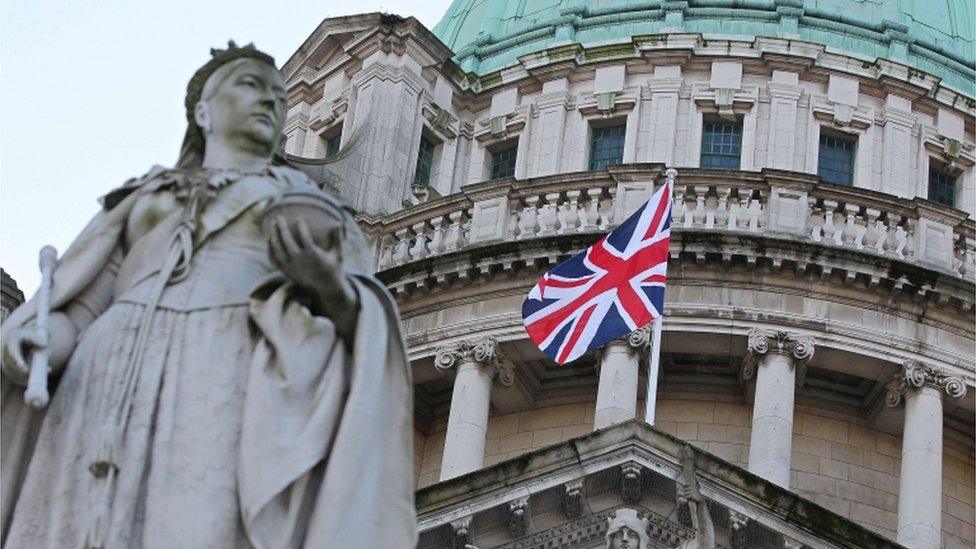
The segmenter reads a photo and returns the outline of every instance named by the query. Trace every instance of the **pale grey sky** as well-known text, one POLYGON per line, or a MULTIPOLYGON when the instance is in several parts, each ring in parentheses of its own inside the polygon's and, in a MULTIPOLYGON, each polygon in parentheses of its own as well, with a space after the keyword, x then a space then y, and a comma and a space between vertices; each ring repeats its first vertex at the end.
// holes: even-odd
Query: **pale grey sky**
POLYGON ((29 296, 39 283, 37 253, 44 244, 52 244, 62 253, 99 207, 95 199, 131 177, 144 173, 152 164, 173 165, 185 130, 183 103, 186 84, 193 72, 209 58, 210 47, 224 47, 230 38, 241 44, 252 42, 282 65, 325 17, 379 11, 415 17, 430 29, 450 6, 450 0, 360 0, 353 2, 238 0, 87 0, 5 0, 0 8, 0 264, 29 296))

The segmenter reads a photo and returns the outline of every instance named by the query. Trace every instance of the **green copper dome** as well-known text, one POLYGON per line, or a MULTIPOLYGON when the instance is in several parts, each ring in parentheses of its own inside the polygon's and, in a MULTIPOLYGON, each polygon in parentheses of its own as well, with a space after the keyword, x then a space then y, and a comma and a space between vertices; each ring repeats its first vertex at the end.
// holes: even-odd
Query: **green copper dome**
POLYGON ((976 77, 976 53, 974 49, 974 5, 972 0, 648 0, 455 0, 443 18, 432 31, 457 54, 455 59, 464 70, 484 75, 515 64, 521 56, 564 44, 598 45, 625 42, 634 36, 674 31, 700 33, 706 36, 771 36, 794 37, 867 59, 885 58, 895 60, 940 77, 944 84, 973 97, 976 77))

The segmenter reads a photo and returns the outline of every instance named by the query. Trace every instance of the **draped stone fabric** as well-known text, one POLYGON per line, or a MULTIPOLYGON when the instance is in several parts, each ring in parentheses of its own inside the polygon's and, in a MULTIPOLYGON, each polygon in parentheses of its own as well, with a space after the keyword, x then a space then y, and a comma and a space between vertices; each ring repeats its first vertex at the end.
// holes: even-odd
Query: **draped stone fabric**
MULTIPOLYGON (((240 296, 227 291, 204 292, 203 306, 179 306, 181 286, 167 288, 156 311, 139 370, 128 424, 123 440, 107 538, 107 547, 413 547, 416 538, 412 477, 412 384, 394 304, 381 284, 353 264, 346 272, 359 297, 359 308, 350 340, 342 339, 330 319, 313 315, 295 299, 296 291, 253 245, 263 203, 276 192, 310 183, 299 172, 274 167, 266 181, 241 182, 225 189, 204 215, 205 237, 199 240, 188 280, 182 284, 205 289, 229 269, 218 261, 251 261, 239 271, 265 275, 240 296)), ((5 547, 79 547, 84 541, 92 503, 93 478, 88 469, 104 414, 105 395, 119 383, 146 309, 135 282, 127 295, 123 290, 83 333, 46 411, 33 413, 22 404, 22 389, 4 378, 2 389, 3 538, 5 547)), ((120 245, 126 219, 141 196, 151 192, 168 192, 157 170, 111 197, 110 207, 98 215, 63 256, 53 276, 52 308, 62 308, 86 290, 120 245)), ((32 321, 35 306, 32 300, 13 313, 4 326, 6 330, 32 321)), ((361 234, 351 216, 344 213, 347 239, 342 248, 361 250, 361 234)))

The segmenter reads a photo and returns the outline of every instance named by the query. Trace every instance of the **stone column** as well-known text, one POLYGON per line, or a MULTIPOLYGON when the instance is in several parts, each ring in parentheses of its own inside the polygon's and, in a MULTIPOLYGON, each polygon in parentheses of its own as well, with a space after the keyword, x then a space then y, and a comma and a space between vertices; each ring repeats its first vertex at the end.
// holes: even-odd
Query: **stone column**
POLYGON ((447 480, 480 469, 484 463, 484 458, 491 389, 494 380, 505 386, 512 385, 513 377, 511 370, 502 366, 496 340, 487 337, 473 341, 462 341, 456 345, 439 349, 435 358, 435 366, 442 371, 456 367, 457 371, 453 390, 445 443, 439 480, 447 480))
POLYGON ((904 403, 905 413, 899 486, 897 542, 911 549, 936 549, 941 548, 943 420, 942 392, 953 398, 960 398, 968 392, 964 381, 914 361, 908 361, 903 365, 902 370, 889 385, 886 403, 893 408, 904 403))
POLYGON ((749 471, 785 488, 789 487, 795 388, 798 379, 802 380, 804 367, 813 355, 814 347, 812 339, 781 331, 753 330, 748 335, 748 353, 742 375, 743 379, 749 379, 755 375, 756 382, 748 467, 749 471))
POLYGON ((648 325, 606 345, 599 354, 597 366, 599 370, 599 385, 594 420, 594 430, 632 419, 636 417, 640 355, 649 347, 652 326, 648 325))

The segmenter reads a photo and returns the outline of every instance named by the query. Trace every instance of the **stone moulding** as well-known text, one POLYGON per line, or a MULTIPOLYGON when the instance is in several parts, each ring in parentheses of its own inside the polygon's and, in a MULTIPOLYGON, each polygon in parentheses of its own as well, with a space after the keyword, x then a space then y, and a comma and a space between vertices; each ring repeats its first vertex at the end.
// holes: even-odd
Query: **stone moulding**
MULTIPOLYGON (((643 475, 656 475, 677 483, 683 474, 682 451, 688 443, 638 421, 629 421, 568 441, 537 450, 468 475, 429 486, 418 491, 416 500, 421 537, 461 518, 475 516, 482 520, 501 520, 497 527, 504 531, 510 516, 508 512, 513 492, 528 497, 530 507, 533 496, 550 497, 553 490, 566 493, 583 488, 583 481, 589 476, 635 464, 642 467, 643 475)), ((697 448, 690 448, 690 457, 702 496, 710 502, 750 518, 757 526, 781 533, 808 546, 895 547, 892 542, 799 496, 721 460, 697 448)), ((658 523, 665 535, 684 536, 687 528, 669 521, 658 523)), ((576 529, 572 518, 558 533, 576 529)), ((589 521, 592 514, 583 514, 580 519, 589 521)), ((620 499, 620 505, 634 507, 625 503, 620 499)), ((529 532, 530 537, 542 532, 529 532)))
POLYGON ((906 391, 926 387, 932 387, 944 392, 949 398, 958 399, 964 397, 968 391, 966 380, 961 377, 951 375, 936 368, 931 367, 914 360, 908 360, 903 365, 901 369, 887 386, 886 405, 890 407, 897 407, 903 403, 906 391))

